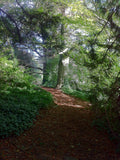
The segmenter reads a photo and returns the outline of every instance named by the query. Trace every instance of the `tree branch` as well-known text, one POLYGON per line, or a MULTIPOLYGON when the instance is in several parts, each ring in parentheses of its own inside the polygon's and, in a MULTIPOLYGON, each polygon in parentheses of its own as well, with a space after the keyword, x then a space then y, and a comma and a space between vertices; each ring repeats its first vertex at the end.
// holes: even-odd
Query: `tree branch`
POLYGON ((18 5, 22 10, 24 14, 30 17, 29 13, 28 13, 18 1, 19 0, 16 0, 16 2, 18 5))
MULTIPOLYGON (((1 12, 6 15, 9 20, 14 24, 16 29, 19 40, 20 43, 22 41, 19 28, 18 29, 18 25, 11 15, 6 12, 1 8, 0 7, 0 12, 1 12)), ((8 29, 8 25, 7 28, 6 25, 4 26, 8 29)), ((11 32, 10 31, 10 30, 7 31, 11 32)), ((1 17, 2 17, 2 16, 1 15, 1 17)), ((5 22, 4 23, 5 25, 5 22)))
POLYGON ((42 71, 43 71, 43 69, 39 67, 29 66, 30 65, 25 65, 25 67, 30 68, 38 69, 42 71))

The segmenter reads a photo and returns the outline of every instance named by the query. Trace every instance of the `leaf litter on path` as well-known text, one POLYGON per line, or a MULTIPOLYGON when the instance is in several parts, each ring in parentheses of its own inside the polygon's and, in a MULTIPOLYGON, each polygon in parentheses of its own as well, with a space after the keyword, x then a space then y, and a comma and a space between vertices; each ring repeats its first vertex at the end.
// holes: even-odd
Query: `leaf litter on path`
POLYGON ((55 103, 56 103, 57 107, 53 107, 47 110, 45 109, 40 110, 40 114, 36 117, 36 121, 34 123, 33 127, 32 127, 19 136, 6 138, 0 140, 0 160, 120 160, 120 156, 115 153, 115 146, 109 139, 107 134, 103 131, 99 131, 94 127, 91 124, 93 117, 93 115, 89 108, 90 104, 77 98, 75 98, 65 94, 61 91, 56 89, 48 88, 42 88, 52 93, 53 94, 55 103))

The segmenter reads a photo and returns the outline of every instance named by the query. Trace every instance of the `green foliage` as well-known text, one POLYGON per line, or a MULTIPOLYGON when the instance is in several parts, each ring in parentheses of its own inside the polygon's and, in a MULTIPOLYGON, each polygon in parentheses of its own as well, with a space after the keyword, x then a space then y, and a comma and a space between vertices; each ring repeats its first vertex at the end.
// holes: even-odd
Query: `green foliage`
POLYGON ((120 118, 120 105, 119 101, 120 91, 120 82, 119 84, 120 78, 120 65, 119 61, 120 57, 119 52, 119 48, 117 47, 119 43, 119 39, 117 38, 120 32, 119 28, 120 24, 118 13, 119 13, 118 8, 119 4, 114 1, 107 2, 107 1, 98 5, 97 4, 92 2, 93 1, 88 1, 91 3, 87 4, 88 8, 89 8, 90 4, 92 6, 93 10, 90 7, 89 11, 93 11, 94 14, 94 18, 98 18, 96 20, 95 27, 94 31, 89 32, 90 37, 88 37, 88 44, 87 42, 88 49, 86 53, 87 53, 87 57, 85 60, 85 65, 90 71, 90 76, 91 80, 94 85, 91 89, 92 94, 91 95, 91 100, 93 104, 94 108, 93 108, 96 113, 96 118, 98 113, 99 114, 98 119, 97 117, 94 124, 102 128, 106 128, 109 133, 112 133, 112 135, 120 140, 120 130, 119 126, 120 118), (104 23, 103 24, 100 22, 104 21, 104 23), (109 23, 111 25, 106 25, 109 23))
POLYGON ((1 92, 0 105, 0 136, 7 136, 15 134, 19 134, 29 127, 33 125, 33 120, 35 120, 36 115, 39 114, 39 109, 48 107, 53 103, 52 98, 50 94, 43 90, 38 88, 38 90, 34 90, 34 88, 29 89, 31 90, 25 89, 9 89, 5 92, 1 92))
POLYGON ((74 90, 73 90, 67 87, 63 87, 62 89, 64 93, 68 94, 75 97, 79 98, 85 101, 90 101, 90 92, 86 91, 84 91, 80 90, 82 91, 78 90, 80 91, 74 90))
POLYGON ((14 135, 18 135, 29 127, 31 127, 32 126, 36 116, 39 112, 40 108, 46 108, 53 104, 53 100, 51 94, 37 87, 36 87, 32 84, 32 80, 33 78, 27 74, 24 73, 24 69, 22 69, 16 65, 14 63, 12 60, 9 60, 5 57, 1 57, 0 60, 0 96, 0 136, 5 137, 5 136, 14 135))
POLYGON ((95 116, 95 117, 92 123, 92 125, 96 127, 99 130, 106 130, 106 132, 108 132, 110 139, 117 141, 115 142, 120 142, 120 131, 119 118, 118 113, 117 115, 114 108, 112 108, 111 103, 108 102, 104 108, 101 108, 97 106, 96 108, 94 105, 93 111, 95 111, 96 109, 95 116))
MULTIPOLYGON (((14 7, 10 9, 6 10, 19 25, 18 27, 24 38, 22 38, 24 44, 33 44, 33 51, 35 44, 42 46, 46 61, 46 69, 43 73, 45 78, 44 86, 55 87, 56 85, 58 68, 57 67, 58 59, 49 59, 47 56, 51 57, 60 52, 66 46, 69 50, 68 56, 73 60, 70 60, 69 69, 65 73, 65 81, 63 91, 68 94, 78 97, 84 100, 90 100, 94 106, 93 108, 97 118, 94 122, 95 125, 117 133, 118 137, 120 132, 118 127, 120 120, 120 104, 119 100, 120 92, 120 73, 119 75, 120 65, 119 61, 120 59, 120 41, 119 37, 120 33, 120 20, 119 18, 120 14, 119 9, 120 4, 116 1, 98 1, 86 0, 82 1, 74 0, 51 0, 40 0, 42 1, 34 0, 35 4, 33 8, 26 7, 22 8, 14 7), (38 42, 32 33, 42 36, 44 44, 38 42), (64 25, 64 32, 61 36, 60 26, 64 25), (64 16, 65 8, 67 14, 64 16)), ((12 124, 9 133, 5 128, 13 123, 9 120, 12 120, 11 115, 12 113, 13 121, 18 125, 17 119, 18 111, 15 107, 26 110, 20 117, 25 124, 23 125, 31 124, 30 117, 32 120, 38 111, 37 108, 41 107, 48 102, 53 102, 49 95, 41 90, 34 90, 34 86, 32 84, 33 78, 27 74, 24 74, 25 70, 21 68, 16 64, 16 60, 9 60, 5 57, 0 57, 0 89, 1 97, 0 104, 2 112, 1 119, 9 116, 8 120, 5 120, 5 124, 3 127, 1 135, 5 135, 19 132, 20 129, 15 130, 12 124), (28 112, 28 117, 25 122, 24 120, 27 111, 28 112), (8 116, 4 115, 9 112, 8 116), (9 125, 6 123, 10 121, 9 125), (15 115, 11 112, 14 111, 15 115)), ((8 39, 12 39, 13 44, 17 42, 20 35, 16 35, 17 32, 15 24, 10 18, 4 16, 0 21, 0 35, 3 42, 0 41, 0 47, 9 42, 8 39), (11 31, 15 30, 14 35, 11 31)), ((4 49, 7 55, 9 54, 9 50, 4 49)))
POLYGON ((3 56, 4 57, 0 57, 0 82, 1 80, 0 88, 5 89, 9 88, 8 87, 8 86, 10 87, 14 87, 12 88, 17 87, 23 88, 25 87, 30 88, 33 80, 33 77, 29 76, 31 75, 25 74, 24 75, 25 70, 19 67, 18 66, 17 61, 16 59, 12 60, 8 60, 8 58, 3 56))

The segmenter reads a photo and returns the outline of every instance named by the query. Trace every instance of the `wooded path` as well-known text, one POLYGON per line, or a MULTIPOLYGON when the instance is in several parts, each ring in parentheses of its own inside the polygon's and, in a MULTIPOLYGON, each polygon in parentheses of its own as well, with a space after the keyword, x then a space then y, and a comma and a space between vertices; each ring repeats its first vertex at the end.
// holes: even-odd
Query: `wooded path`
POLYGON ((79 100, 81 99, 74 98, 61 92, 60 90, 49 88, 43 88, 53 94, 56 105, 49 109, 43 109, 40 111, 40 115, 38 115, 33 127, 27 131, 24 132, 21 136, 8 138, 6 139, 0 140, 0 148, 1 160, 59 160, 120 160, 119 156, 115 152, 115 145, 109 140, 108 135, 105 131, 99 131, 94 127, 92 125, 93 115, 89 108, 90 103, 79 100))

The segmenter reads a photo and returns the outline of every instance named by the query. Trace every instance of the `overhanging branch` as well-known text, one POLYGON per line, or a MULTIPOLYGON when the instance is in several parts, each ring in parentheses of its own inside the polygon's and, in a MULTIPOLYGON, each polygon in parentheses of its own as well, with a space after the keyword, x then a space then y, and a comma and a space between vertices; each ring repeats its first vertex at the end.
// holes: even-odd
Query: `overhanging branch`
MULTIPOLYGON (((1 8, 0 7, 0 12, 1 12, 6 15, 6 16, 15 26, 16 30, 19 40, 20 43, 22 41, 20 31, 18 27, 18 24, 17 23, 11 15, 6 12, 1 8)), ((10 30, 8 30, 8 26, 6 27, 5 22, 3 22, 6 28, 10 33, 10 30)))

